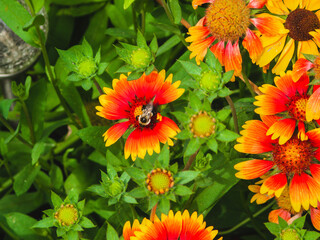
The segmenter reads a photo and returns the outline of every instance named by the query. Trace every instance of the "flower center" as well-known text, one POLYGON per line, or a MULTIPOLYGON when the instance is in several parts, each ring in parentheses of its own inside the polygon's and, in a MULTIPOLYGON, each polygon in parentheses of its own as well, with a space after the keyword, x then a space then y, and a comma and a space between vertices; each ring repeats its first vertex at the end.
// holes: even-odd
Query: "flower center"
POLYGON ((152 172, 148 174, 148 176, 146 180, 148 190, 153 192, 157 194, 164 194, 164 193, 169 191, 169 188, 173 187, 174 183, 174 180, 172 175, 171 172, 163 169, 158 168, 151 171, 152 172))
POLYGON ((305 41, 309 40, 313 38, 308 32, 313 31, 320 28, 320 24, 319 20, 317 16, 314 12, 304 9, 296 9, 289 14, 284 25, 289 31, 289 36, 295 40, 298 41, 305 41))
POLYGON ((197 115, 193 115, 191 118, 190 128, 192 133, 193 133, 194 137, 199 137, 203 138, 204 137, 208 137, 213 134, 214 134, 215 130, 215 124, 216 120, 210 116, 209 116, 207 112, 203 111, 204 112, 200 111, 197 115))
POLYGON ((306 106, 309 96, 307 95, 299 96, 301 95, 296 95, 290 99, 290 101, 288 104, 288 111, 291 117, 301 121, 305 121, 306 119, 306 106))
POLYGON ((282 230, 281 234, 280 235, 280 239, 283 240, 299 240, 301 239, 299 233, 294 229, 289 228, 289 229, 282 230))
POLYGON ((134 67, 139 68, 143 68, 147 66, 148 66, 150 57, 150 53, 146 50, 142 48, 140 48, 132 52, 131 57, 131 62, 134 67))
POLYGON ((277 198, 277 202, 279 207, 288 211, 292 214, 296 214, 297 212, 296 213, 292 207, 290 199, 289 190, 288 186, 286 186, 283 191, 279 198, 277 198))
POLYGON ((55 217, 59 222, 62 226, 69 226, 74 224, 78 219, 78 212, 76 208, 75 209, 73 204, 68 204, 64 205, 62 204, 59 210, 55 213, 55 217))
POLYGON ((314 61, 314 69, 313 67, 315 74, 315 79, 320 79, 320 57, 317 57, 314 61))
POLYGON ((136 128, 137 128, 141 129, 145 127, 153 128, 156 122, 161 121, 153 105, 149 103, 144 99, 146 98, 136 98, 133 103, 129 103, 130 107, 129 122, 136 128))
POLYGON ((88 77, 95 73, 96 69, 96 65, 92 58, 91 59, 87 58, 79 63, 78 67, 79 73, 80 74, 85 77, 88 77))
POLYGON ((246 6, 245 1, 241 0, 216 0, 210 4, 206 11, 207 26, 209 29, 211 34, 219 40, 222 41, 233 41, 233 42, 237 40, 246 33, 246 31, 250 24, 250 9, 246 6))
POLYGON ((204 89, 210 91, 218 89, 219 85, 220 85, 220 81, 221 77, 220 74, 215 71, 207 71, 203 73, 202 73, 200 81, 200 87, 204 89))
POLYGON ((302 141, 296 138, 292 138, 283 145, 275 144, 273 151, 273 159, 275 163, 281 171, 287 174, 300 174, 306 170, 309 166, 314 156, 312 147, 310 141, 302 141))

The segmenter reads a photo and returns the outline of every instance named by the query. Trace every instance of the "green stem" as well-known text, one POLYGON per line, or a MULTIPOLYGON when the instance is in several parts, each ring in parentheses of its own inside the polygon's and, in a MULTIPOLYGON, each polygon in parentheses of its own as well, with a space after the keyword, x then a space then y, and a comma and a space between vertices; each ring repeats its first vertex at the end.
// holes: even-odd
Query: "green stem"
MULTIPOLYGON (((62 106, 64 109, 66 113, 73 123, 77 128, 81 128, 81 127, 77 122, 65 100, 62 95, 57 83, 57 81, 52 71, 47 51, 45 46, 45 42, 41 33, 39 26, 35 27, 39 39, 40 41, 40 45, 43 57, 47 70, 48 77, 52 84, 55 90, 60 101, 62 106)), ((35 16, 35 13, 32 5, 30 1, 31 0, 25 0, 30 9, 32 17, 33 16, 35 16)))
MULTIPOLYGON (((232 228, 228 230, 219 232, 220 235, 226 235, 233 232, 250 221, 251 220, 249 216, 248 218, 247 218, 239 223, 235 226, 232 228)), ((271 207, 272 207, 275 202, 276 201, 272 201, 272 202, 252 215, 252 218, 254 218, 258 216, 265 211, 271 207)))
POLYGON ((225 97, 230 107, 233 118, 234 124, 235 132, 239 134, 239 129, 237 116, 235 107, 233 102, 230 96, 227 96, 225 97))
POLYGON ((28 125, 30 130, 30 134, 32 145, 34 145, 36 141, 35 138, 34 128, 32 122, 32 120, 27 107, 24 100, 20 99, 21 104, 27 120, 28 125))
POLYGON ((135 32, 137 32, 138 27, 137 24, 137 19, 136 12, 134 6, 134 2, 131 8, 132 9, 133 23, 135 32))
POLYGON ((99 84, 95 78, 93 78, 94 83, 96 87, 100 94, 101 95, 105 94, 104 93, 99 84))
POLYGON ((252 96, 253 97, 257 96, 256 95, 250 83, 249 84, 249 80, 247 76, 244 72, 245 71, 242 71, 242 75, 245 83, 250 92, 252 96))
POLYGON ((14 182, 14 180, 11 172, 9 167, 7 163, 7 159, 5 158, 2 160, 1 158, 0 160, 3 164, 4 165, 7 172, 9 176, 12 183, 14 182))
POLYGON ((141 32, 143 36, 145 33, 145 13, 144 8, 141 13, 141 32))
MULTIPOLYGON (((0 117, 0 122, 12 133, 16 132, 15 131, 6 120, 1 114, 0 117)), ((19 134, 18 133, 16 137, 19 138, 17 139, 27 146, 31 148, 33 147, 32 144, 31 144, 26 140, 19 134)))
POLYGON ((199 148, 196 152, 189 157, 188 161, 185 166, 183 170, 181 171, 184 171, 189 170, 198 153, 199 152, 199 148))

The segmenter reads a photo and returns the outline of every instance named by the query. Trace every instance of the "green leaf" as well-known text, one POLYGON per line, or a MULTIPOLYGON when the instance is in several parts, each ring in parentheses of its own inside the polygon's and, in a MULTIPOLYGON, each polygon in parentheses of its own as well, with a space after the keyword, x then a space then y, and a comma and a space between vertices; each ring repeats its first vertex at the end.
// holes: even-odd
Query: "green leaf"
POLYGON ((118 235, 116 231, 112 226, 113 225, 108 224, 106 235, 106 239, 111 240, 119 240, 119 239, 118 235))
POLYGON ((218 144, 215 138, 210 138, 206 143, 209 148, 214 152, 217 153, 218 151, 218 144))
POLYGON ((318 56, 317 55, 307 54, 303 53, 304 57, 309 61, 313 63, 318 56))
POLYGON ((288 225, 287 221, 282 218, 283 217, 278 216, 279 226, 280 224, 281 229, 286 229, 284 228, 288 227, 288 225))
POLYGON ((155 54, 157 53, 158 49, 158 44, 157 39, 155 33, 154 36, 149 46, 152 53, 155 54))
POLYGON ((79 74, 74 72, 70 72, 70 73, 67 77, 66 79, 69 81, 74 82, 78 82, 82 80, 82 78, 79 74))
POLYGON ((87 192, 88 191, 95 193, 100 196, 102 197, 106 197, 108 196, 105 191, 104 187, 102 185, 94 184, 96 185, 91 185, 91 186, 87 188, 87 192))
POLYGON ((187 171, 181 171, 177 173, 174 177, 177 179, 179 178, 178 184, 185 184, 190 182, 194 180, 199 174, 199 172, 197 171, 185 170, 187 171))
POLYGON ((32 229, 32 227, 37 221, 34 219, 24 214, 17 212, 13 212, 5 215, 6 221, 10 229, 18 236, 22 239, 28 240, 33 239, 38 239, 40 238, 36 236, 36 232, 32 229))
POLYGON ((126 9, 136 0, 124 0, 124 7, 123 5, 124 9, 126 9))
POLYGON ((108 28, 105 32, 105 34, 111 36, 116 37, 120 37, 125 38, 132 39, 136 37, 136 35, 134 31, 130 29, 116 28, 108 28))
POLYGON ((235 70, 230 70, 232 71, 229 71, 223 74, 222 81, 224 84, 228 83, 231 79, 233 75, 234 71, 235 70))
POLYGON ((44 5, 45 0, 31 0, 35 13, 38 13, 44 5))
POLYGON ((136 199, 129 195, 128 194, 124 194, 122 198, 124 202, 131 204, 138 204, 138 201, 137 203, 136 199))
POLYGON ((104 73, 106 69, 109 64, 110 63, 103 62, 99 64, 98 67, 97 75, 100 75, 104 73))
POLYGON ((44 151, 46 146, 45 142, 39 141, 41 142, 37 142, 34 146, 32 150, 31 156, 32 160, 32 165, 33 165, 38 162, 38 160, 41 155, 44 151))
POLYGON ((194 138, 191 138, 185 151, 184 156, 189 156, 196 152, 200 147, 201 145, 200 141, 198 137, 194 138))
POLYGON ((169 212, 170 208, 170 200, 168 198, 164 197, 162 198, 161 199, 159 204, 159 208, 158 206, 160 212, 166 214, 169 212))
POLYGON ((304 236, 304 240, 315 240, 319 238, 320 237, 320 233, 315 231, 307 231, 305 235, 304 236))
POLYGON ((56 189, 60 189, 63 185, 63 174, 61 170, 58 165, 53 165, 50 170, 49 173, 49 177, 50 175, 51 182, 55 190, 56 189))
POLYGON ((141 77, 143 73, 141 72, 133 72, 128 76, 127 81, 130 81, 135 80, 141 77))
POLYGON ((104 154, 106 154, 105 153, 107 149, 106 149, 102 135, 106 132, 107 128, 108 127, 93 126, 91 127, 84 128, 78 131, 77 134, 83 141, 99 151, 100 152, 104 154))
POLYGON ((293 221, 295 222, 291 223, 296 226, 298 228, 302 229, 304 226, 306 218, 306 215, 303 216, 293 221))
POLYGON ((164 145, 158 157, 158 159, 160 163, 163 168, 167 168, 169 166, 170 156, 169 156, 170 154, 168 145, 164 145))
POLYGON ((84 16, 95 12, 105 5, 101 2, 99 3, 93 3, 89 4, 79 5, 76 7, 71 7, 59 8, 58 12, 57 13, 58 16, 65 15, 69 16, 78 17, 84 16))
POLYGON ((179 4, 179 1, 177 0, 169 0, 169 3, 170 9, 174 18, 174 22, 175 24, 179 24, 181 20, 182 17, 181 8, 179 4))
POLYGON ((227 129, 224 129, 224 130, 218 133, 217 134, 216 139, 220 141, 226 142, 230 142, 236 140, 239 136, 238 134, 234 132, 227 129))
POLYGON ((92 228, 96 226, 92 223, 92 221, 86 217, 82 217, 79 223, 83 228, 92 228))
POLYGON ((148 47, 148 46, 144 37, 140 31, 138 29, 137 36, 137 45, 138 47, 147 49, 148 47))
POLYGON ((18 1, 6 0, 1 0, 0 3, 0 13, 1 19, 5 22, 7 26, 11 29, 22 39, 26 42, 35 47, 39 47, 39 42, 37 34, 35 28, 31 28, 27 31, 24 31, 23 28, 31 19, 32 18, 30 14, 18 1))
POLYGON ((172 114, 176 117, 179 122, 184 123, 188 123, 190 120, 187 114, 182 112, 171 112, 171 114, 172 114))
POLYGON ((191 195, 193 193, 192 190, 191 190, 187 187, 183 185, 177 185, 174 191, 176 195, 183 196, 191 195))
POLYGON ((91 58, 93 58, 93 51, 91 46, 85 38, 84 38, 82 42, 82 50, 86 57, 87 56, 91 58))
POLYGON ((53 227, 54 225, 54 219, 52 215, 51 217, 47 217, 43 219, 42 219, 34 224, 32 227, 33 228, 46 228, 53 227))
POLYGON ((195 79, 200 77, 201 75, 201 68, 194 64, 189 61, 178 60, 179 64, 180 62, 181 64, 185 70, 191 77, 195 78, 195 79))
POLYGON ((26 192, 31 186, 36 177, 39 172, 41 168, 40 165, 36 166, 34 166, 30 164, 27 164, 14 178, 15 182, 14 180, 13 188, 17 196, 18 196, 26 192))
POLYGON ((24 25, 23 29, 24 31, 28 31, 31 27, 38 27, 44 24, 45 23, 45 19, 43 15, 37 15, 33 17, 24 25))
POLYGON ((225 109, 227 108, 220 110, 217 114, 216 118, 220 121, 222 121, 226 120, 226 118, 230 115, 231 111, 230 109, 225 109))
POLYGON ((222 71, 222 67, 219 61, 215 56, 212 51, 208 51, 206 55, 206 63, 214 69, 219 73, 223 72, 222 71))
POLYGON ((129 167, 128 169, 127 167, 125 171, 134 179, 141 180, 146 178, 146 176, 143 170, 142 170, 138 168, 133 167, 129 167))
POLYGON ((147 196, 148 192, 145 187, 146 186, 142 186, 142 187, 135 188, 128 193, 129 194, 133 197, 136 198, 143 198, 147 196))
POLYGON ((176 35, 174 35, 165 42, 159 47, 157 52, 156 55, 157 57, 168 51, 178 44, 180 43, 180 38, 176 35))
POLYGON ((51 191, 51 201, 54 207, 57 208, 55 207, 60 207, 63 202, 59 195, 58 196, 55 192, 51 191))
POLYGON ((2 115, 6 120, 8 117, 9 111, 12 104, 16 99, 3 99, 1 100, 0 101, 0 115, 2 115))
POLYGON ((192 137, 191 132, 187 129, 185 129, 183 130, 176 135, 176 138, 182 140, 190 139, 192 137))
POLYGON ((280 226, 278 226, 280 225, 275 223, 269 222, 268 223, 264 223, 267 228, 270 232, 271 233, 277 236, 278 235, 280 234, 281 230, 280 226))
POLYGON ((202 110, 202 103, 200 99, 196 94, 195 92, 190 92, 189 99, 190 105, 192 108, 193 109, 197 112, 201 110, 202 110))
POLYGON ((64 239, 69 240, 78 240, 79 238, 78 232, 73 230, 69 230, 66 234, 66 238, 64 239))

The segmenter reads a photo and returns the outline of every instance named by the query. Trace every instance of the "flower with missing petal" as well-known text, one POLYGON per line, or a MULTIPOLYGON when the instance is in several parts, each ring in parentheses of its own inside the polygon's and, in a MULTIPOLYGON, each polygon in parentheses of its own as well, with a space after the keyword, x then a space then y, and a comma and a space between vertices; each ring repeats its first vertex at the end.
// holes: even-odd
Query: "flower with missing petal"
POLYGON ((319 165, 320 156, 318 148, 320 147, 320 128, 314 129, 306 132, 308 140, 302 141, 295 135, 288 140, 285 144, 280 145, 276 140, 272 140, 267 134, 268 129, 280 118, 276 116, 265 116, 261 116, 262 121, 256 120, 251 120, 246 122, 241 133, 241 137, 237 139, 238 143, 234 148, 239 152, 251 154, 264 154, 268 157, 265 159, 255 159, 242 162, 235 165, 234 168, 239 171, 235 176, 242 179, 254 179, 260 177, 265 174, 269 176, 262 184, 260 190, 260 194, 268 194, 270 197, 273 193, 278 199, 282 195, 285 188, 288 184, 291 205, 295 212, 300 212, 302 206, 306 211, 311 206, 316 207, 317 203, 320 199, 320 163, 319 165))
POLYGON ((266 6, 269 12, 256 15, 256 18, 252 20, 253 24, 257 27, 261 35, 259 36, 263 46, 263 52, 257 60, 257 64, 261 67, 268 65, 273 59, 276 59, 276 65, 273 67, 272 72, 278 74, 286 70, 289 63, 295 54, 298 58, 302 58, 304 54, 319 54, 320 41, 320 1, 316 0, 268 0, 266 6))
POLYGON ((255 97, 257 101, 253 104, 259 107, 254 111, 261 115, 278 115, 282 117, 272 125, 271 125, 267 132, 267 135, 272 135, 272 139, 279 138, 279 144, 285 144, 291 137, 293 135, 296 128, 296 123, 298 126, 298 138, 302 140, 307 140, 307 136, 305 132, 305 121, 309 122, 313 120, 318 120, 320 117, 320 101, 318 100, 320 96, 320 89, 313 88, 314 92, 310 96, 309 91, 309 78, 306 74, 302 75, 298 81, 294 82, 291 71, 289 71, 285 74, 283 74, 279 77, 275 77, 274 81, 276 86, 273 86, 269 84, 264 84, 259 89, 263 94, 255 97))
MULTIPOLYGON (((134 220, 132 227, 129 221, 124 224, 123 230, 123 234, 124 240, 162 240, 166 239, 175 240, 187 240, 191 239, 202 240, 213 240, 217 234, 219 230, 213 230, 212 226, 206 228, 206 224, 203 220, 203 215, 196 216, 198 215, 195 211, 190 217, 188 210, 184 211, 182 215, 179 210, 175 215, 171 209, 168 215, 162 214, 161 216, 161 220, 156 217, 156 218, 153 222, 147 219, 143 219, 141 225, 138 220, 134 220)), ((218 239, 218 240, 222 240, 222 237, 218 239)))
POLYGON ((193 0, 192 4, 195 9, 200 5, 205 3, 209 3, 205 15, 194 27, 190 27, 188 32, 190 36, 186 39, 187 42, 191 42, 191 44, 188 48, 191 52, 190 58, 196 57, 197 64, 200 64, 207 52, 208 48, 213 52, 223 66, 225 66, 225 71, 234 70, 234 76, 240 76, 242 69, 242 59, 239 47, 239 42, 242 38, 242 45, 248 52, 254 63, 262 51, 262 45, 259 39, 253 31, 249 28, 252 22, 253 18, 251 18, 253 8, 262 8, 266 1, 264 0, 251 0, 248 4, 243 0, 193 0), (215 40, 218 43, 214 44, 215 40))
POLYGON ((116 142, 127 130, 130 126, 134 129, 127 139, 124 150, 126 159, 131 155, 132 161, 138 157, 143 159, 147 151, 150 156, 155 150, 156 154, 160 152, 160 142, 172 146, 174 142, 171 140, 180 130, 176 124, 170 119, 161 115, 158 111, 158 106, 170 103, 180 97, 183 93, 184 89, 178 88, 181 81, 172 82, 172 74, 165 79, 165 71, 158 72, 155 71, 148 75, 143 74, 139 79, 131 81, 127 81, 127 76, 122 74, 119 79, 113 79, 113 89, 107 88, 103 89, 105 93, 98 98, 102 106, 96 107, 98 115, 110 120, 118 120, 127 119, 127 121, 123 121, 116 124, 107 130, 103 135, 107 147, 116 142))

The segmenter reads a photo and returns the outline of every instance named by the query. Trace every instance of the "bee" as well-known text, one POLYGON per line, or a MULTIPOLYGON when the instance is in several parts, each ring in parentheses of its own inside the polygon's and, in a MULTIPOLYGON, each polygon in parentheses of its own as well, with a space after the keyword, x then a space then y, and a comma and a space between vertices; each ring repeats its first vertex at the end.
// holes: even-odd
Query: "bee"
POLYGON ((143 106, 142 109, 142 114, 138 116, 138 120, 139 124, 143 126, 147 126, 151 121, 152 116, 153 118, 154 112, 154 106, 153 104, 155 97, 153 97, 148 104, 143 106))

